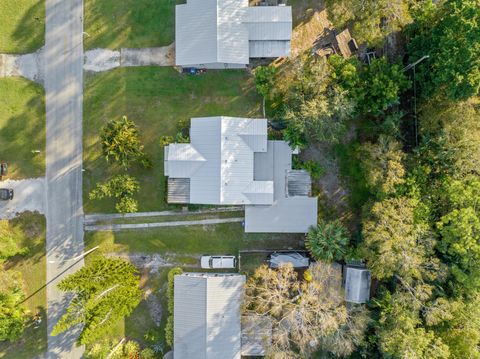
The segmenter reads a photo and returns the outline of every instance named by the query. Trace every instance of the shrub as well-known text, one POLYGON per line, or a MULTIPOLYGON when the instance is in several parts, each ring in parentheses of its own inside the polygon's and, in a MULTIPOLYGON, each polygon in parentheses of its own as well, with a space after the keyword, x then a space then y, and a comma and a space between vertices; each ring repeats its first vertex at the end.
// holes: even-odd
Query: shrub
POLYGON ((183 273, 182 268, 178 267, 174 267, 169 271, 168 276, 168 286, 167 291, 168 305, 168 309, 169 315, 165 329, 165 337, 167 344, 171 347, 173 344, 173 326, 174 320, 173 316, 174 312, 174 276, 183 273))

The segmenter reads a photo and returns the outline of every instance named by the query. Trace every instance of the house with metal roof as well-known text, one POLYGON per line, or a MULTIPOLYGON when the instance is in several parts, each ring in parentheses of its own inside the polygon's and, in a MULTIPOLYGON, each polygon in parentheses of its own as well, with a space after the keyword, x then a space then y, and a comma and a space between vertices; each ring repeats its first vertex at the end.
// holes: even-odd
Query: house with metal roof
POLYGON ((174 276, 174 332, 173 359, 189 359, 193 358, 204 359, 231 358, 236 359, 241 357, 241 306, 244 290, 245 276, 237 274, 186 273, 174 276))
POLYGON ((317 199, 310 197, 311 187, 311 180, 308 172, 301 170, 292 170, 292 150, 286 141, 268 141, 267 120, 218 116, 220 117, 191 118, 190 144, 182 144, 174 143, 164 147, 164 173, 168 178, 168 192, 167 199, 169 203, 183 203, 221 205, 245 205, 245 232, 269 232, 306 233, 311 226, 315 226, 317 222, 317 199))
POLYGON ((292 11, 290 6, 261 6, 249 7, 248 0, 189 0, 184 4, 176 5, 176 23, 175 27, 176 65, 186 67, 196 67, 216 69, 231 68, 242 68, 249 64, 249 58, 267 58, 288 56, 290 52, 290 42, 292 34, 292 11))

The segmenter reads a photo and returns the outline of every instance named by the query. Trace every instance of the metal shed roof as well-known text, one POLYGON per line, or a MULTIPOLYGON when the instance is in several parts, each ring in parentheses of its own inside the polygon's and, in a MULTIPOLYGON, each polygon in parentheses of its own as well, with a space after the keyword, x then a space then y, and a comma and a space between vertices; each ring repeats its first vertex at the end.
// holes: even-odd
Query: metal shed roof
POLYGON ((348 302, 355 303, 359 304, 367 302, 370 298, 370 292, 371 276, 370 271, 364 268, 360 268, 352 267, 347 266, 346 270, 345 289, 345 300, 348 302))
POLYGON ((245 275, 231 274, 186 273, 174 277, 174 359, 209 359, 226 358, 239 359, 241 355, 241 331, 240 308, 244 289, 245 275))

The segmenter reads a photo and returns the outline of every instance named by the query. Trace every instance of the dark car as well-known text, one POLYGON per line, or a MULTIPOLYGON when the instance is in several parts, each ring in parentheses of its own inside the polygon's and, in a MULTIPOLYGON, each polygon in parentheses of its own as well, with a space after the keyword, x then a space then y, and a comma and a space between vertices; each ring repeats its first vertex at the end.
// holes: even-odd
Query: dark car
POLYGON ((0 200, 5 200, 3 201, 12 200, 14 196, 14 192, 13 189, 1 188, 0 189, 0 200))
POLYGON ((7 163, 0 163, 0 179, 2 176, 6 176, 8 172, 8 168, 7 163))

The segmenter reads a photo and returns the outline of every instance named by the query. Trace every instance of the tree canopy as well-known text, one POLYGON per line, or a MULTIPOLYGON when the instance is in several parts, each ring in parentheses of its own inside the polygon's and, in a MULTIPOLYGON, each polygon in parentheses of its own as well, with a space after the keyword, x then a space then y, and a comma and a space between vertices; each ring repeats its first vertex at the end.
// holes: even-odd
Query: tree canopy
POLYGON ((417 19, 409 29, 411 39, 408 46, 409 62, 413 62, 426 55, 430 56, 428 60, 418 65, 418 80, 424 95, 429 96, 436 92, 444 93, 449 100, 464 100, 479 93, 480 83, 480 0, 446 0, 437 5, 433 11, 429 8, 425 15, 417 19))
POLYGON ((65 313, 57 323, 52 331, 52 335, 56 335, 67 330, 76 325, 83 325, 82 331, 78 339, 79 343, 84 344, 92 343, 99 339, 110 330, 117 320, 130 314, 141 300, 141 291, 139 287, 139 280, 135 266, 121 259, 99 257, 92 262, 75 273, 70 275, 61 281, 58 286, 63 291, 73 293, 73 298, 65 313))
POLYGON ((148 167, 150 164, 144 152, 144 147, 140 140, 137 127, 134 122, 124 116, 119 119, 110 120, 102 129, 101 136, 102 151, 107 161, 113 161, 118 163, 122 166, 126 168, 133 162, 138 161, 143 165, 148 167))
POLYGON ((138 181, 134 178, 128 175, 118 175, 105 182, 97 184, 96 188, 89 193, 89 199, 117 198, 117 202, 115 206, 116 210, 120 213, 128 213, 137 212, 138 208, 137 201, 132 196, 140 190, 138 181))

